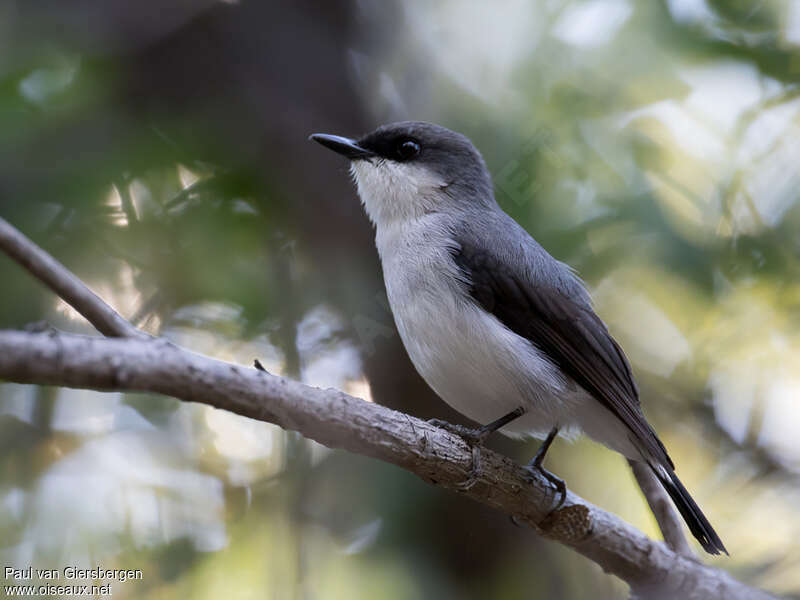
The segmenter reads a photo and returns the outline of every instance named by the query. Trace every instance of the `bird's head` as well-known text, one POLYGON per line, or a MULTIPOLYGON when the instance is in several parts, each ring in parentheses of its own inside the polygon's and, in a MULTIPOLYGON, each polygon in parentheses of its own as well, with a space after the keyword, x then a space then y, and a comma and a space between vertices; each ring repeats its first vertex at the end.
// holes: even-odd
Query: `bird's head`
POLYGON ((491 179, 481 155, 465 136, 435 124, 409 121, 384 125, 357 140, 328 134, 312 134, 312 139, 351 160, 351 172, 356 183, 359 195, 371 220, 379 226, 393 222, 416 218, 424 214, 446 210, 468 210, 494 204, 491 179))

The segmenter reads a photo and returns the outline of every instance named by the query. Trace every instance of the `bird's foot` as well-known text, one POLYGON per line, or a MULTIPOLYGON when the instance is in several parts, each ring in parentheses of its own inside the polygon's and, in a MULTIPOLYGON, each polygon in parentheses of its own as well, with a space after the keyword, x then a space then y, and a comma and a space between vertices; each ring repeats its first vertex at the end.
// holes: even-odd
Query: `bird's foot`
POLYGON ((559 501, 554 510, 558 510, 566 502, 567 489, 565 481, 547 470, 541 466, 541 462, 534 459, 533 461, 524 467, 529 474, 533 478, 539 475, 545 478, 548 482, 552 484, 560 497, 559 501))
POLYGON ((472 488, 477 483, 481 473, 481 449, 486 439, 493 431, 487 431, 485 427, 472 428, 438 419, 431 419, 426 422, 432 425, 444 429, 449 432, 460 437, 471 447, 472 457, 472 465, 469 474, 465 480, 456 485, 461 490, 466 491, 472 488))
POLYGON ((477 482, 481 472, 481 449, 489 435, 522 416, 525 412, 524 407, 518 407, 505 415, 486 425, 476 428, 471 428, 451 423, 438 419, 432 419, 427 422, 443 429, 460 437, 471 447, 472 455, 472 467, 466 481, 461 483, 458 487, 464 490, 472 488, 477 482))
POLYGON ((560 496, 560 500, 554 510, 559 508, 565 503, 567 490, 565 481, 543 468, 542 465, 547 452, 559 432, 559 427, 557 426, 552 428, 538 449, 532 460, 525 468, 533 479, 537 474, 545 478, 549 483, 553 484, 560 496))

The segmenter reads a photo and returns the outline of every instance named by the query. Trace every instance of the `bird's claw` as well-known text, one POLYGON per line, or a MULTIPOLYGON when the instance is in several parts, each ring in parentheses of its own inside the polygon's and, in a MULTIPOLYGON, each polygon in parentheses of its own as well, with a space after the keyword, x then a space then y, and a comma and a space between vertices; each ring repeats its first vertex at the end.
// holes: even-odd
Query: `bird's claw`
POLYGON ((540 464, 534 462, 524 467, 533 478, 539 475, 543 477, 554 486, 560 497, 559 501, 554 510, 558 510, 565 503, 567 494, 567 489, 565 481, 552 473, 543 468, 540 464))

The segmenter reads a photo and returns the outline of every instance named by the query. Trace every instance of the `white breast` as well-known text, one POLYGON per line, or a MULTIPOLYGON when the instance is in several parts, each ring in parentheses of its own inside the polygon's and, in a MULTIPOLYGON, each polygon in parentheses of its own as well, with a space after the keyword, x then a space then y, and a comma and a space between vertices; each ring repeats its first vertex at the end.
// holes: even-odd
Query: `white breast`
POLYGON ((568 428, 573 421, 574 393, 554 366, 527 340, 517 335, 471 300, 461 274, 450 255, 453 242, 439 214, 434 213, 419 218, 378 227, 376 241, 383 265, 388 297, 401 338, 414 365, 425 380, 450 406, 480 424, 487 424, 522 405, 529 413, 509 426, 503 431, 512 434, 527 433, 541 437, 556 425, 568 428))

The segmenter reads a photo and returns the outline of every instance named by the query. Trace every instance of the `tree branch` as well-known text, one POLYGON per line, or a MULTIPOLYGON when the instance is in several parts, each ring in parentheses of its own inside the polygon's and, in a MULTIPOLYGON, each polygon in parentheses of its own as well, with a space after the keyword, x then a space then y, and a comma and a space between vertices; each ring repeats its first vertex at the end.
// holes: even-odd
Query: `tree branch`
POLYGON ((0 217, 0 248, 80 313, 102 334, 112 337, 130 337, 141 338, 148 337, 146 333, 138 330, 95 294, 75 275, 49 254, 34 243, 6 221, 0 217))
POLYGON ((0 330, 0 378, 20 383, 45 384, 110 391, 116 390, 154 392, 209 405, 298 432, 325 445, 376 458, 408 470, 428 482, 462 494, 512 516, 544 536, 571 547, 630 584, 639 597, 709 600, 766 599, 772 596, 737 582, 728 574, 671 551, 665 544, 651 540, 628 524, 568 491, 566 502, 556 510, 558 496, 544 478, 531 475, 513 462, 487 449, 481 449, 480 471, 474 475, 472 449, 460 438, 417 418, 352 397, 334 389, 322 390, 256 370, 208 358, 180 348, 163 339, 105 339, 58 333, 33 333, 0 330), (474 484, 466 487, 463 483, 473 477, 474 484))
MULTIPOLYGON (((82 281, 48 253, 39 247, 6 221, 0 218, 0 247, 94 325, 99 332, 111 337, 150 337, 121 316, 109 305, 91 291, 82 281)), ((631 463, 636 480, 654 515, 664 538, 672 549, 687 556, 694 556, 686 540, 683 529, 661 487, 646 469, 638 468, 631 463)), ((118 187, 129 221, 136 217, 123 181, 118 187)))

